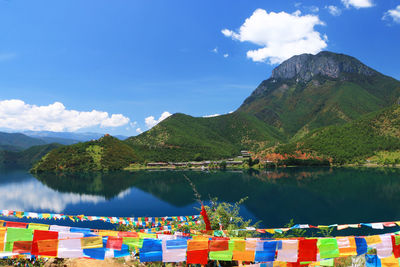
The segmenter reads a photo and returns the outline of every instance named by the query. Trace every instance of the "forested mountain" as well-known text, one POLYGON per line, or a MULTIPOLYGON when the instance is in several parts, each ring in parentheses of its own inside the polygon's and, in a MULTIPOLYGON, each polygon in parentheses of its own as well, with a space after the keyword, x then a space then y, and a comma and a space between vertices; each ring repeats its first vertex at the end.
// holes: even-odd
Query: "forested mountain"
POLYGON ((284 141, 277 130, 251 115, 239 112, 210 118, 198 118, 183 114, 175 114, 154 127, 150 130, 135 137, 128 138, 126 142, 134 148, 143 160, 171 161, 224 158, 239 154, 241 149, 257 149, 270 146, 275 144, 279 141, 284 141))
POLYGON ((347 163, 357 161, 362 161, 380 151, 393 151, 400 150, 400 105, 396 104, 389 108, 363 116, 362 118, 339 126, 331 126, 323 128, 307 135, 296 142, 288 144, 282 145, 275 150, 282 154, 291 154, 295 151, 299 151, 311 153, 331 158, 334 163, 347 163))
POLYGON ((137 156, 133 149, 130 146, 116 138, 107 135, 97 140, 66 146, 62 146, 52 150, 39 161, 32 169, 33 172, 54 171, 100 171, 117 170, 129 166, 130 163, 137 161, 137 156))
POLYGON ((356 59, 346 55, 327 52, 321 52, 316 55, 305 54, 292 57, 274 69, 270 78, 262 82, 254 92, 242 104, 238 111, 254 114, 257 118, 278 129, 288 138, 299 137, 315 129, 326 126, 346 123, 359 118, 363 115, 389 106, 395 103, 400 98, 400 82, 390 77, 384 75, 366 66, 356 59))
POLYGON ((29 169, 38 161, 50 151, 61 146, 60 144, 55 143, 53 144, 47 144, 43 145, 33 146, 25 150, 20 151, 16 151, 0 150, 0 168, 16 168, 29 169))

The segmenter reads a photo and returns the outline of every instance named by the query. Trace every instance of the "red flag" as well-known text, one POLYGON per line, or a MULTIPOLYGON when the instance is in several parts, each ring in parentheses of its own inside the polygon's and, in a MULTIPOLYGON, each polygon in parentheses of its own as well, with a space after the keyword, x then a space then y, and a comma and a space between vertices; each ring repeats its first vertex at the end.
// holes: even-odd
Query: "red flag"
POLYGON ((202 215, 204 222, 206 226, 206 229, 207 231, 212 230, 211 227, 210 222, 205 208, 202 204, 202 209, 200 213, 202 215))

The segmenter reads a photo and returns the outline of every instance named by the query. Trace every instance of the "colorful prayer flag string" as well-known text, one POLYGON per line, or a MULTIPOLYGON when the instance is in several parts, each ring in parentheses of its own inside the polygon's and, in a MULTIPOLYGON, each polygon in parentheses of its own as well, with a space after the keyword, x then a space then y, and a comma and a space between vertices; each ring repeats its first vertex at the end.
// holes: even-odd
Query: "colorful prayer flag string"
POLYGON ((185 262, 189 264, 206 264, 211 260, 250 262, 254 263, 248 267, 281 266, 334 266, 335 259, 352 256, 365 257, 368 266, 399 266, 400 250, 400 235, 395 233, 367 236, 319 237, 309 238, 287 238, 281 239, 196 236, 190 236, 177 232, 173 234, 162 234, 138 232, 128 232, 82 228, 52 225, 3 221, 0 230, 0 255, 9 257, 22 256, 54 257, 65 258, 89 258, 102 260, 108 257, 122 257, 130 255, 137 257, 140 262, 185 262), (376 255, 365 254, 372 249, 376 250, 376 255))
POLYGON ((110 223, 115 224, 133 225, 134 227, 141 228, 160 227, 171 224, 177 222, 183 223, 184 222, 197 222, 201 215, 179 216, 151 217, 113 217, 97 216, 75 215, 70 215, 50 213, 44 213, 28 212, 20 211, 4 210, 0 210, 0 216, 11 217, 23 218, 32 219, 30 218, 39 219, 47 219, 62 220, 68 219, 74 222, 83 221, 94 221, 99 220, 110 223))

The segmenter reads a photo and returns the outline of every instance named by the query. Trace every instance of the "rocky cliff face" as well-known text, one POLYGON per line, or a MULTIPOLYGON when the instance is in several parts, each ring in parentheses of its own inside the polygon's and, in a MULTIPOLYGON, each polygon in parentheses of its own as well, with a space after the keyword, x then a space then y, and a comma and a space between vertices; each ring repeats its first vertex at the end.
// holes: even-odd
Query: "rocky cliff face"
POLYGON ((291 79, 296 78, 296 81, 307 82, 311 80, 314 76, 319 75, 326 76, 332 78, 340 78, 342 73, 352 73, 370 76, 377 72, 366 66, 356 59, 346 55, 324 51, 317 54, 318 55, 305 54, 294 56, 281 64, 272 71, 271 79, 291 79))
POLYGON ((367 113, 375 111, 396 103, 400 95, 400 82, 390 77, 384 75, 368 67, 355 58, 346 55, 329 52, 321 52, 316 55, 304 54, 292 57, 274 69, 270 78, 262 82, 244 102, 240 107, 238 111, 252 114, 269 125, 275 127, 281 131, 283 135, 297 138, 317 128, 345 123, 354 120, 367 113))

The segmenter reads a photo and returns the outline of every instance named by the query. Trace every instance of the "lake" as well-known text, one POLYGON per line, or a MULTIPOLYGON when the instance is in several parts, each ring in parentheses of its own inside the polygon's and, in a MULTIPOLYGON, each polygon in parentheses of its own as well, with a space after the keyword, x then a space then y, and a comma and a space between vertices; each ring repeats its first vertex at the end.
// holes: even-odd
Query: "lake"
MULTIPOLYGON (((360 169, 344 168, 287 168, 260 172, 235 171, 217 172, 187 171, 147 171, 75 174, 43 174, 33 175, 23 170, 4 170, 0 172, 0 209, 39 212, 125 217, 136 216, 148 216, 155 217, 162 216, 191 215, 200 213, 194 208, 199 206, 195 199, 192 189, 183 175, 189 177, 202 197, 206 201, 215 196, 221 201, 233 203, 244 197, 249 198, 241 207, 242 216, 255 220, 262 220, 262 227, 282 227, 292 219, 297 223, 318 225, 369 222, 395 221, 400 220, 400 170, 388 168, 382 169, 364 168, 360 169)), ((100 222, 82 222, 74 226, 112 228, 113 226, 100 222)), ((57 221, 56 224, 73 225, 71 221, 57 221)), ((55 223, 51 221, 39 221, 43 223, 55 223)), ((12 219, 2 217, 6 220, 12 219)))

